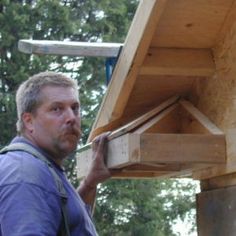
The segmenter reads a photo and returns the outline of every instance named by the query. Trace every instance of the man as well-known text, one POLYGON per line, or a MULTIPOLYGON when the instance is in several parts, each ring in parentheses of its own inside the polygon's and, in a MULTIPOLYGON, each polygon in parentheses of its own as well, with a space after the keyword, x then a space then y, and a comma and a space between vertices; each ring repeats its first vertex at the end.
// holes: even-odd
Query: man
MULTIPOLYGON (((101 135, 93 141, 93 162, 91 166, 90 171, 81 183, 77 193, 73 188, 66 178, 62 167, 63 161, 68 155, 76 149, 81 132, 80 127, 80 106, 77 87, 74 81, 62 74, 51 72, 44 72, 33 76, 23 83, 19 88, 17 92, 16 99, 18 119, 17 126, 18 136, 12 140, 12 143, 24 143, 28 144, 45 156, 61 180, 68 197, 66 207, 69 229, 71 236, 83 236, 96 235, 96 231, 91 218, 90 211, 95 198, 97 184, 105 180, 110 177, 110 173, 104 163, 105 150, 107 133, 101 135)), ((60 230, 62 222, 61 204, 60 195, 51 172, 45 162, 24 151, 12 151, 0 156, 0 236, 22 236, 26 235, 39 236, 47 236, 60 235, 60 230)))

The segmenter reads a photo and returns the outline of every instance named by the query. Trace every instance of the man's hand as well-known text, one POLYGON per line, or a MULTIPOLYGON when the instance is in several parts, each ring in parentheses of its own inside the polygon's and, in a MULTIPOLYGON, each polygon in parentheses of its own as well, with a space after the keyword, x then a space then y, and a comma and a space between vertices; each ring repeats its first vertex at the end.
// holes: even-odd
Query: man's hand
POLYGON ((107 138, 110 133, 111 132, 106 132, 96 137, 92 142, 92 148, 93 152, 92 161, 88 175, 86 176, 84 180, 87 185, 91 187, 96 187, 98 183, 101 183, 108 179, 111 175, 106 165, 107 149, 107 138))
POLYGON ((93 159, 88 173, 87 175, 82 181, 79 187, 78 191, 81 197, 84 201, 86 203, 92 206, 94 205, 95 198, 96 194, 96 188, 98 183, 101 183, 108 179, 111 175, 111 174, 106 165, 107 147, 107 138, 110 133, 111 132, 107 132, 100 135, 95 138, 92 143, 92 148, 93 154, 92 159, 93 159))

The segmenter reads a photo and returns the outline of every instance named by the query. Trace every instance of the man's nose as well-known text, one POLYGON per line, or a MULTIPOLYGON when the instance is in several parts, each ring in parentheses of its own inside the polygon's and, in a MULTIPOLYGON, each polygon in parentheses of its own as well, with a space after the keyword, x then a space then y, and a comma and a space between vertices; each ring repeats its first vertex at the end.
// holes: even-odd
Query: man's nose
POLYGON ((68 108, 67 110, 66 108, 65 117, 67 123, 74 122, 75 122, 75 120, 77 116, 74 111, 70 108, 68 108))

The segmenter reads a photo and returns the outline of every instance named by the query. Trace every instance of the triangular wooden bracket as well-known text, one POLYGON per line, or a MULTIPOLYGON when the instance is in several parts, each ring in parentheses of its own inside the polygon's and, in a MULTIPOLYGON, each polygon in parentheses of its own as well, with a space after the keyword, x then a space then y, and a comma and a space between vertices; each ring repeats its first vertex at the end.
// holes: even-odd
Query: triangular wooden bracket
MULTIPOLYGON (((222 131, 218 128, 203 114, 189 102, 176 96, 171 98, 164 102, 154 109, 122 127, 112 132, 109 137, 107 166, 112 170, 112 176, 115 178, 137 178, 164 177, 191 176, 193 170, 199 169, 214 165, 225 163, 226 158, 225 149, 225 137, 222 131)), ((90 161, 92 152, 90 143, 86 148, 82 149, 82 152, 78 158, 78 173, 80 178, 85 175, 90 161)))
POLYGON ((223 132, 214 124, 202 113, 188 101, 184 100, 185 99, 180 99, 174 103, 169 106, 167 106, 163 109, 161 113, 158 114, 136 129, 133 132, 137 134, 150 133, 173 133, 204 134, 223 135, 223 132))

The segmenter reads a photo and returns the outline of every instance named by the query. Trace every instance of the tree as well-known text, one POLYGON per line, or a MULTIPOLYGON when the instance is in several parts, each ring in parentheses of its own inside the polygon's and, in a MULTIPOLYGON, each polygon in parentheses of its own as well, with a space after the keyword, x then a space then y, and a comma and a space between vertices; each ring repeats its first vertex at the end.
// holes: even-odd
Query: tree
MULTIPOLYGON (((54 0, 50 1, 44 0, 2 0, 0 4, 0 48, 1 52, 0 61, 0 127, 1 131, 0 146, 5 145, 15 134, 16 110, 14 99, 16 90, 19 84, 30 76, 41 71, 50 70, 67 73, 73 78, 77 80, 80 87, 80 98, 82 106, 82 114, 83 118, 82 127, 83 131, 82 144, 86 140, 103 95, 106 89, 105 83, 104 58, 89 58, 58 56, 50 56, 28 55, 21 53, 17 50, 17 44, 20 39, 31 39, 66 40, 93 42, 124 42, 130 24, 137 6, 137 0, 97 0, 54 0)), ((183 193, 185 189, 179 186, 179 181, 134 180, 120 181, 111 180, 99 187, 95 217, 96 226, 100 235, 154 235, 174 235, 171 228, 171 222, 178 216, 183 217, 192 208, 194 200, 183 193), (173 194, 179 189, 184 189, 177 197, 173 194), (174 187, 175 191, 168 191, 174 187)), ((75 173, 75 160, 72 156, 67 162, 67 172, 74 185, 79 185, 75 173)), ((188 192, 193 192, 195 185, 189 184, 186 188, 188 192)))
POLYGON ((26 55, 18 51, 17 46, 18 40, 25 38, 50 39, 55 39, 60 40, 64 39, 67 35, 72 33, 72 29, 71 22, 69 18, 69 9, 61 6, 60 1, 22 1, 14 0, 16 1, 3 0, 0 4, 0 25, 1 29, 0 36, 0 46, 1 50, 0 67, 0 85, 1 107, 0 111, 1 127, 0 145, 2 146, 6 144, 15 134, 16 111, 14 102, 15 92, 20 82, 21 82, 31 75, 40 71, 49 69, 52 62, 61 61, 60 58, 53 57, 51 56, 45 57, 26 55))
MULTIPOLYGON (((197 184, 190 181, 185 180, 185 182, 178 180, 159 180, 151 179, 149 180, 109 180, 106 184, 99 187, 95 217, 98 222, 97 227, 101 235, 132 236, 140 236, 144 235, 153 236, 167 236, 178 235, 173 232, 173 225, 177 218, 183 220, 187 217, 190 209, 195 207, 195 200, 194 196, 197 184)), ((192 229, 194 231, 194 224, 192 229)))
POLYGON ((6 100, 1 99, 0 117, 2 121, 2 127, 3 134, 0 138, 0 145, 3 146, 15 135, 15 123, 16 119, 8 119, 16 116, 15 108, 13 99, 17 88, 20 83, 31 75, 44 70, 53 70, 68 73, 75 79, 77 79, 80 86, 81 101, 85 104, 82 111, 84 123, 82 124, 84 129, 83 142, 85 142, 89 132, 91 124, 96 112, 88 112, 93 110, 97 111, 98 105, 105 90, 105 85, 104 59, 98 58, 88 58, 57 56, 47 56, 27 55, 19 52, 17 48, 17 44, 20 39, 36 39, 59 40, 86 41, 123 42, 125 38, 127 31, 137 5, 137 0, 128 1, 122 0, 118 1, 112 0, 89 1, 77 0, 55 0, 51 1, 43 0, 38 1, 34 0, 3 0, 0 4, 0 46, 1 50, 0 67, 1 80, 0 87, 2 99, 7 93, 8 97, 6 100), (9 108, 9 104, 13 104, 9 108), (9 99, 11 100, 8 105, 9 99))

